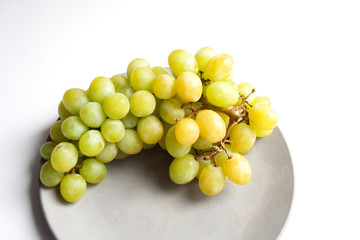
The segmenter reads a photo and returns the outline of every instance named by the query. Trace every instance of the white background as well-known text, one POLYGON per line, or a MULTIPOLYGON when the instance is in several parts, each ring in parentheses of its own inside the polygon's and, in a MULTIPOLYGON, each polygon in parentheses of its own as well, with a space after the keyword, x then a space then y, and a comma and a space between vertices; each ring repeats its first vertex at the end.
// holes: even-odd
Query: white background
POLYGON ((360 219, 360 153, 360 112, 359 102, 360 62, 360 1, 305 0, 299 1, 210 1, 156 1, 8 1, 0 0, 0 58, 1 136, 0 239, 46 239, 49 233, 42 216, 37 191, 38 184, 37 175, 39 160, 39 148, 46 138, 50 127, 57 117, 57 106, 67 88, 77 87, 86 89, 93 78, 102 75, 110 77, 115 74, 125 72, 129 61, 137 57, 145 58, 153 65, 167 66, 167 55, 174 49, 184 49, 194 54, 200 47, 209 46, 219 53, 224 52, 231 54, 235 61, 235 82, 248 81, 255 85, 259 94, 269 96, 280 118, 279 125, 286 139, 292 155, 295 172, 295 197, 292 212, 281 239, 360 239, 359 223, 360 219))

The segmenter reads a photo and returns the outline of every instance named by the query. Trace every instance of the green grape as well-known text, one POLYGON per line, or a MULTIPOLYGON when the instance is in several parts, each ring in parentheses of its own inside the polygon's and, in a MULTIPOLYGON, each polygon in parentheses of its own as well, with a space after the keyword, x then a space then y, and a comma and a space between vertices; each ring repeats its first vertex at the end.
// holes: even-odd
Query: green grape
POLYGON ((63 120, 57 120, 52 126, 50 130, 50 138, 55 142, 64 142, 69 140, 62 134, 61 127, 63 120))
POLYGON ((62 142, 57 145, 56 146, 52 152, 51 157, 51 164, 54 169, 59 172, 67 172, 71 170, 76 164, 78 159, 78 152, 75 146, 71 143, 66 142, 62 142))
POLYGON ((105 77, 96 77, 91 83, 88 90, 89 95, 92 100, 92 101, 97 102, 102 104, 105 98, 112 96, 115 92, 115 87, 112 81, 109 79, 105 77))
POLYGON ((127 129, 126 128, 124 137, 118 142, 117 143, 118 148, 123 152, 129 154, 136 154, 140 152, 143 146, 143 143, 141 139, 136 131, 132 129, 127 129))
POLYGON ((137 131, 139 136, 144 143, 149 144, 155 144, 160 141, 162 137, 164 132, 164 128, 161 122, 156 116, 151 115, 140 119, 137 125, 137 131))
POLYGON ((101 126, 101 132, 105 140, 112 143, 117 142, 121 140, 125 133, 125 127, 122 121, 114 119, 108 119, 104 121, 104 122, 101 126))
POLYGON ((140 67, 149 67, 150 69, 150 64, 144 59, 140 58, 136 58, 132 60, 129 64, 127 68, 127 78, 130 79, 131 77, 132 72, 136 69, 140 67))
POLYGON ((184 118, 179 121, 176 125, 175 130, 175 135, 178 142, 183 145, 190 146, 196 142, 199 137, 199 127, 196 121, 190 118, 184 118))
POLYGON ((230 132, 230 140, 232 148, 236 151, 243 155, 245 155, 250 152, 253 147, 256 140, 256 133, 255 129, 244 122, 240 122, 240 123, 233 126, 230 132))
POLYGON ((40 151, 41 157, 47 160, 50 160, 51 154, 54 148, 56 147, 57 143, 51 141, 49 142, 45 142, 41 147, 40 151))
POLYGON ((78 116, 71 116, 62 121, 61 130, 64 136, 69 139, 73 140, 77 140, 80 139, 81 135, 90 129, 89 128, 89 127, 80 120, 82 119, 78 116))
POLYGON ((130 80, 126 78, 127 77, 121 74, 118 74, 113 76, 109 79, 113 82, 115 89, 117 89, 122 86, 130 86, 130 80))
POLYGON ((103 109, 105 113, 109 118, 116 119, 120 119, 126 116, 127 113, 129 112, 130 106, 128 98, 123 94, 121 93, 115 93, 115 94, 107 98, 103 101, 103 109))
POLYGON ((80 114, 79 114, 82 121, 88 126, 92 128, 99 128, 106 119, 107 118, 105 113, 101 104, 97 102, 90 102, 86 104, 80 109, 80 114))
POLYGON ((176 119, 180 119, 184 117, 185 115, 185 111, 182 107, 182 103, 178 100, 174 98, 170 98, 172 99, 168 99, 164 100, 160 103, 159 110, 160 117, 166 122, 170 124, 176 124, 175 118, 176 119))
POLYGON ((149 67, 141 67, 137 68, 132 72, 130 80, 131 81, 131 85, 136 91, 143 90, 148 90, 146 91, 152 92, 152 85, 154 80, 156 76, 155 75, 149 67))
POLYGON ((149 92, 145 90, 141 90, 136 92, 131 96, 129 103, 130 101, 130 110, 132 114, 138 117, 144 117, 150 115, 154 110, 156 106, 156 101, 154 96, 149 92))
POLYGON ((231 159, 225 160, 224 165, 224 170, 225 174, 231 182, 236 183, 234 184, 242 185, 246 184, 250 181, 252 174, 251 166, 250 165, 246 158, 239 154, 235 153, 234 152, 231 159))
POLYGON ((264 130, 257 128, 254 126, 252 125, 254 124, 250 124, 255 131, 256 132, 256 136, 259 137, 265 137, 270 135, 273 131, 273 129, 268 130, 264 130))
POLYGON ((165 141, 165 145, 167 150, 169 154, 175 158, 179 158, 184 156, 190 152, 191 148, 191 146, 186 146, 179 143, 176 138, 175 133, 175 128, 176 126, 174 125, 168 130, 165 141))
POLYGON ((231 56, 227 54, 223 53, 224 54, 219 54, 214 56, 208 63, 204 72, 203 77, 204 79, 209 80, 212 82, 214 82, 228 79, 230 75, 231 76, 233 68, 233 60, 231 56))
POLYGON ((194 57, 188 52, 184 50, 174 50, 176 51, 171 52, 168 58, 168 63, 174 77, 177 78, 181 73, 186 72, 190 72, 197 73, 198 71, 198 65, 194 57))
POLYGON ((64 120, 65 119, 70 116, 72 116, 72 112, 71 114, 65 107, 63 103, 63 100, 61 100, 58 106, 58 112, 60 119, 64 120))
POLYGON ((105 142, 105 144, 104 148, 95 158, 99 161, 103 163, 107 163, 112 161, 113 160, 114 160, 117 155, 118 151, 118 147, 117 147, 116 143, 105 142))
POLYGON ((164 67, 156 66, 151 68, 153 69, 152 70, 156 77, 157 76, 158 76, 162 74, 169 74, 169 73, 164 67))
POLYGON ((175 96, 176 92, 175 83, 175 78, 172 76, 168 74, 160 74, 162 75, 158 75, 153 82, 152 89, 156 97, 160 98, 161 99, 169 99, 175 96))
POLYGON ((278 119, 277 115, 274 109, 266 103, 257 103, 250 109, 248 115, 251 125, 255 127, 256 128, 263 130, 270 130, 274 128, 276 126, 278 119))
POLYGON ((175 82, 175 86, 177 94, 184 103, 191 102, 197 102, 200 98, 202 94, 202 83, 200 79, 195 73, 191 72, 182 72, 177 78, 175 82))
MULTIPOLYGON (((224 149, 223 151, 222 151, 216 155, 215 161, 217 165, 219 165, 223 170, 224 168, 224 164, 225 160, 229 159, 228 158, 228 156, 225 151, 224 149)), ((232 155, 233 153, 237 153, 232 147, 231 145, 227 144, 225 144, 225 146, 229 155, 232 155)))
POLYGON ((118 150, 118 152, 114 159, 117 160, 125 159, 126 158, 130 156, 130 154, 125 153, 120 150, 118 150))
POLYGON ((47 161, 42 167, 40 171, 40 180, 42 184, 48 187, 54 187, 59 184, 61 180, 64 176, 64 173, 62 172, 57 172, 52 166, 50 161, 47 161))
MULTIPOLYGON (((254 85, 248 82, 243 82, 238 85, 238 90, 239 94, 243 96, 243 97, 247 97, 247 102, 251 103, 256 97, 256 92, 253 92, 252 94, 253 89, 255 89, 254 85), (252 93, 251 94, 251 95, 248 94, 252 93)), ((238 105, 242 103, 242 99, 240 97, 236 105, 238 105)))
POLYGON ((130 86, 124 85, 125 86, 121 86, 118 88, 116 90, 117 93, 121 93, 125 95, 128 99, 134 94, 135 90, 130 86))
POLYGON ((256 97, 251 103, 250 101, 251 105, 254 105, 258 103, 265 103, 269 105, 270 106, 271 106, 271 102, 269 98, 265 96, 260 96, 256 97))
POLYGON ((193 148, 199 150, 205 150, 211 147, 212 144, 203 138, 204 137, 199 136, 199 137, 196 142, 192 145, 193 148))
POLYGON ((230 119, 229 115, 226 114, 222 112, 216 111, 215 111, 223 120, 225 124, 226 129, 227 129, 230 121, 230 119))
POLYGON ((79 144, 80 151, 86 156, 92 157, 98 155, 103 149, 105 145, 105 141, 100 131, 93 129, 86 132, 80 137, 79 144))
POLYGON ((185 184, 193 180, 197 174, 199 170, 199 162, 195 160, 194 156, 190 154, 186 154, 185 156, 176 158, 171 162, 169 169, 169 174, 172 181, 177 184, 185 184))
POLYGON ((197 114, 196 118, 196 122, 198 123, 200 131, 200 136, 202 137, 209 142, 212 143, 218 142, 224 138, 226 133, 226 129, 225 124, 221 117, 215 112, 211 110, 202 110, 197 114))
POLYGON ((156 146, 156 142, 155 144, 148 144, 144 142, 143 145, 143 149, 150 149, 155 147, 156 146))
POLYGON ((163 135, 160 141, 159 142, 160 147, 164 150, 166 150, 165 141, 167 133, 169 129, 172 125, 162 121, 162 122, 164 129, 163 135))
POLYGON ((63 101, 62 99, 65 108, 72 114, 74 115, 78 115, 81 107, 87 103, 90 102, 90 98, 87 92, 81 89, 75 88, 73 88, 66 91, 63 96, 63 101))
POLYGON ((214 50, 212 48, 208 47, 204 47, 197 51, 197 52, 194 56, 198 64, 199 70, 199 71, 204 72, 210 60, 216 55, 214 50))
POLYGON ((136 127, 137 123, 138 123, 139 117, 135 116, 129 111, 127 115, 123 118, 121 120, 123 123, 126 129, 127 128, 132 128, 136 127))
POLYGON ((68 175, 64 176, 60 183, 60 192, 62 196, 66 201, 71 202, 76 202, 81 199, 84 195, 87 187, 85 179, 79 174, 66 174, 68 175))
POLYGON ((106 177, 107 173, 107 169, 104 163, 100 162, 94 158, 89 158, 82 161, 82 166, 79 171, 80 175, 84 178, 86 182, 95 184, 100 182, 106 177))
POLYGON ((218 81, 210 84, 207 88, 206 92, 206 96, 208 101, 215 106, 221 107, 224 108, 228 108, 236 104, 238 100, 239 95, 236 86, 232 85, 233 84, 226 82, 228 81, 218 81))
POLYGON ((199 180, 199 185, 200 189, 205 195, 212 196, 217 194, 221 192, 224 186, 226 180, 224 172, 221 167, 216 167, 213 165, 208 165, 203 168, 203 169, 200 175, 199 180))
POLYGON ((212 162, 210 159, 205 159, 202 157, 201 156, 198 160, 199 164, 199 170, 196 176, 199 179, 201 173, 204 168, 205 167, 213 163, 212 162))

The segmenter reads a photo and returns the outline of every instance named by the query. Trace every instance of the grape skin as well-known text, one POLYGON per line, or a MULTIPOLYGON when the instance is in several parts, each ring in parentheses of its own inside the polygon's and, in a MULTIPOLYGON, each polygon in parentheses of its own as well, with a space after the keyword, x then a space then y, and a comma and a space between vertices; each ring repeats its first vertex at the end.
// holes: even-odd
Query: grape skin
POLYGON ((86 190, 87 185, 85 179, 79 174, 68 174, 61 180, 60 185, 60 192, 62 196, 66 201, 71 202, 76 202, 81 199, 84 195, 86 190))
POLYGON ((199 169, 199 162, 195 160, 194 156, 190 154, 186 155, 182 157, 176 158, 171 162, 169 169, 169 174, 172 181, 177 184, 184 184, 189 182, 193 180, 197 174, 199 169))
POLYGON ((200 189, 205 195, 212 196, 217 194, 221 192, 224 186, 226 178, 224 173, 221 167, 215 167, 215 166, 210 164, 210 165, 205 166, 202 171, 199 178, 199 185, 200 189))

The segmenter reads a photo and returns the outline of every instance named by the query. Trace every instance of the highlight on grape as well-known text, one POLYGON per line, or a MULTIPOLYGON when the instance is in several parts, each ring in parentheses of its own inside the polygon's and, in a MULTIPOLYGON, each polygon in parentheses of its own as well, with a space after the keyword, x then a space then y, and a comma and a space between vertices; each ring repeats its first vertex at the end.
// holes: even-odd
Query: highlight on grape
POLYGON ((58 106, 59 119, 50 129, 50 141, 43 144, 40 151, 42 158, 46 160, 40 171, 40 182, 47 187, 55 187, 59 185, 62 197, 69 202, 76 202, 85 195, 87 184, 97 184, 105 178, 107 173, 106 164, 116 159, 124 159, 145 149, 153 148, 158 144, 171 155, 173 159, 169 168, 169 177, 175 184, 186 184, 198 178, 199 189, 205 194, 211 196, 221 192, 227 179, 235 184, 244 185, 251 181, 252 171, 249 161, 243 156, 251 151, 257 138, 270 135, 277 123, 278 117, 267 96, 258 96, 254 86, 248 82, 237 84, 233 81, 233 58, 226 53, 216 54, 211 47, 202 47, 194 56, 185 50, 174 50, 168 57, 170 72, 164 67, 150 65, 145 59, 137 58, 129 63, 126 74, 117 74, 110 78, 99 76, 92 80, 87 90, 73 88, 66 91, 58 106))

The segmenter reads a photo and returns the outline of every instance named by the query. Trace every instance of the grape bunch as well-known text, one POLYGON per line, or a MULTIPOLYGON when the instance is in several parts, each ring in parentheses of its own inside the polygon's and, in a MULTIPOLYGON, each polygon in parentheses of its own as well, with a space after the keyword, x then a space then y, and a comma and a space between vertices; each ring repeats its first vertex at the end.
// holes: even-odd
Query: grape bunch
POLYGON ((170 53, 168 60, 171 73, 165 68, 159 66, 151 67, 147 61, 141 58, 136 58, 129 63, 126 74, 119 74, 112 77, 96 77, 90 84, 87 90, 73 88, 66 91, 58 106, 59 120, 53 124, 50 130, 50 141, 43 144, 40 151, 42 158, 46 160, 40 171, 40 180, 46 187, 54 187, 60 184, 60 193, 67 202, 76 202, 83 197, 88 183, 93 184, 101 182, 107 175, 107 164, 115 159, 123 159, 131 155, 139 153, 142 149, 150 149, 158 144, 171 155, 173 159, 169 168, 169 176, 175 184, 186 184, 198 177, 199 189, 208 196, 215 195, 222 191, 226 178, 237 185, 244 185, 250 181, 252 174, 251 166, 244 156, 252 150, 257 137, 269 136, 278 122, 277 114, 271 106, 270 99, 264 96, 256 96, 255 88, 251 83, 243 82, 237 85, 233 80, 233 58, 227 54, 216 54, 211 47, 203 47, 194 56, 184 50, 176 50, 170 53))

